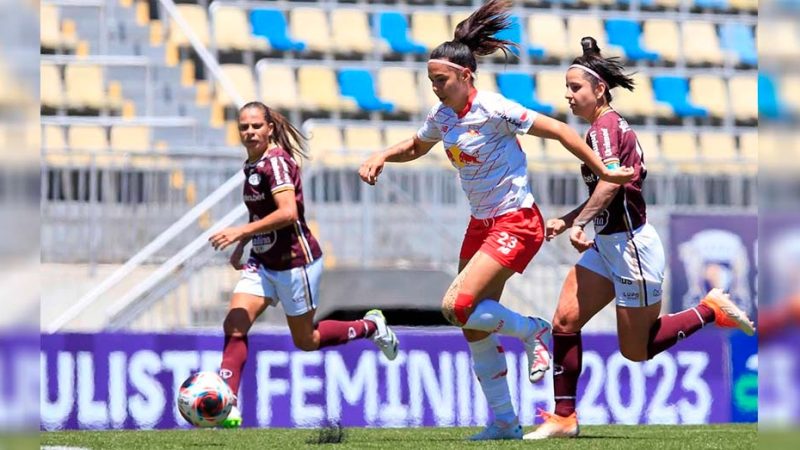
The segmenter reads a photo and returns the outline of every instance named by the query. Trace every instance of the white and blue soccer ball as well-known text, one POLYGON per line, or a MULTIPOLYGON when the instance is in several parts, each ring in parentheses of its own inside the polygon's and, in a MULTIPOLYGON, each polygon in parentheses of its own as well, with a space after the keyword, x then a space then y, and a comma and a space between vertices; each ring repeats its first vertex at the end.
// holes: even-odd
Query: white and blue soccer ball
POLYGON ((196 427, 214 427, 220 425, 228 416, 234 404, 235 398, 227 383, 216 373, 208 371, 194 373, 181 385, 177 401, 179 411, 185 420, 196 427))

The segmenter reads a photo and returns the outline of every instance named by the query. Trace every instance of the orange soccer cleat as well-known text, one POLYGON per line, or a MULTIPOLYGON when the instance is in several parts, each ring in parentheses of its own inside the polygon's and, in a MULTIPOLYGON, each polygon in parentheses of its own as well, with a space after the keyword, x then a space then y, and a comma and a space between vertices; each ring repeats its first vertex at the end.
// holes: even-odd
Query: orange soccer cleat
POLYGON ((560 416, 540 410, 538 415, 546 420, 534 431, 524 435, 522 439, 529 440, 537 440, 555 438, 573 438, 579 436, 579 426, 576 413, 574 412, 570 415, 566 417, 560 416))
POLYGON ((705 305, 714 310, 716 325, 726 328, 739 328, 748 335, 752 335, 756 332, 754 325, 747 316, 745 312, 738 308, 731 300, 728 294, 717 288, 710 290, 700 303, 705 305))

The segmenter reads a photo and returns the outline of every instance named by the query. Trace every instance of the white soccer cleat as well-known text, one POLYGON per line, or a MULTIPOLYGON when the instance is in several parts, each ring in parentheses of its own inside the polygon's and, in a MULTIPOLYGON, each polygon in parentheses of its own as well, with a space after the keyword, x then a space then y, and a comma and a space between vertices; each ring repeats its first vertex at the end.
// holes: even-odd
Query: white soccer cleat
POLYGON ((508 424, 499 421, 495 421, 489 425, 480 432, 470 437, 469 440, 473 441, 494 440, 517 440, 522 439, 523 435, 522 428, 517 420, 508 424))
POLYGON ((540 416, 546 420, 534 431, 524 435, 523 440, 536 440, 556 438, 573 438, 579 436, 579 427, 575 411, 569 417, 563 417, 540 410, 540 416))
POLYGON ((529 319, 535 322, 535 327, 533 332, 523 341, 528 359, 529 367, 529 382, 536 383, 542 380, 545 374, 550 369, 551 358, 550 349, 552 346, 552 326, 546 319, 529 317, 529 319))
POLYGON ((387 326, 385 317, 380 309, 374 309, 367 312, 364 317, 364 320, 369 320, 376 324, 377 329, 371 337, 372 341, 379 347, 388 360, 393 360, 397 357, 399 341, 394 332, 387 326))

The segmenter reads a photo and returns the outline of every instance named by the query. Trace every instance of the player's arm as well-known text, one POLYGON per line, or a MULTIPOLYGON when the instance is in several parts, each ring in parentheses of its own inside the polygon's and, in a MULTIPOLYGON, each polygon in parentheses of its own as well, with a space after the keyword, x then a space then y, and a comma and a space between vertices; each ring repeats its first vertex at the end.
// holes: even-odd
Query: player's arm
POLYGON ((416 135, 390 147, 384 151, 374 154, 363 163, 359 169, 359 174, 362 180, 371 185, 376 183, 378 175, 381 173, 386 162, 406 162, 415 160, 428 153, 436 142, 429 142, 420 140, 416 135))
POLYGON ((253 235, 264 233, 283 228, 292 224, 298 220, 298 215, 294 187, 288 187, 272 193, 277 209, 263 218, 242 226, 231 227, 221 230, 213 235, 208 239, 216 250, 222 250, 235 242, 249 241, 253 235))
POLYGON ((602 161, 571 127, 562 122, 547 116, 539 114, 527 134, 544 138, 557 140, 568 150, 582 161, 602 180, 612 183, 623 184, 634 177, 634 169, 629 167, 609 168, 604 165, 602 161))
POLYGON ((600 180, 594 191, 581 210, 574 219, 570 228, 570 242, 580 253, 588 249, 593 245, 593 241, 588 239, 584 231, 584 227, 606 208, 612 201, 620 188, 620 185, 607 182, 600 180))

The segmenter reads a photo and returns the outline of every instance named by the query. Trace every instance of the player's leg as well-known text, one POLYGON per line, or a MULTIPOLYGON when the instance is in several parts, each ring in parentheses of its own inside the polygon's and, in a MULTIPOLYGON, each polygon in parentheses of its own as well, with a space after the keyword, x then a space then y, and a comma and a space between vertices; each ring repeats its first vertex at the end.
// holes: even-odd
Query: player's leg
POLYGON ((553 370, 555 409, 553 414, 542 412, 545 422, 534 431, 525 435, 523 439, 542 439, 560 437, 575 437, 580 433, 575 410, 578 380, 582 369, 582 341, 580 331, 585 324, 614 298, 614 286, 604 274, 606 270, 596 250, 590 249, 582 257, 578 264, 570 270, 563 284, 553 322, 553 370))

